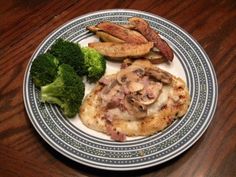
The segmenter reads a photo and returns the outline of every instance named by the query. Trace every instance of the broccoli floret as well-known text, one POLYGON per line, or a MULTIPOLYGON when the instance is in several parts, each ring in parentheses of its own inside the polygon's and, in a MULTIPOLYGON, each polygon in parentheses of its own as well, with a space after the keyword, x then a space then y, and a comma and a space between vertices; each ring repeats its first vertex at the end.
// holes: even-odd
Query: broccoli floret
POLYGON ((58 73, 55 80, 51 83, 47 85, 41 87, 41 93, 40 98, 42 102, 46 102, 59 105, 62 109, 65 116, 70 117, 74 117, 78 111, 81 104, 84 96, 85 88, 84 83, 83 83, 81 78, 79 77, 71 66, 66 64, 63 64, 58 67, 58 73))
POLYGON ((49 53, 50 53, 56 57, 57 57, 61 65, 62 64, 68 64, 73 67, 77 74, 81 76, 85 74, 86 74, 86 68, 84 62, 84 56, 79 45, 75 43, 64 40, 61 38, 60 38, 56 40, 56 41, 51 47, 49 51, 49 53))
POLYGON ((103 55, 102 55, 95 50, 95 49, 87 47, 83 47, 82 50, 82 51, 84 54, 85 64, 87 71, 87 76, 88 80, 93 82, 96 81, 102 77, 102 75, 104 75, 106 68, 106 61, 103 55))
POLYGON ((46 53, 38 56, 33 60, 30 72, 34 83, 37 87, 40 87, 47 84, 52 83, 55 78, 57 74, 57 69, 59 62, 53 55, 46 53))

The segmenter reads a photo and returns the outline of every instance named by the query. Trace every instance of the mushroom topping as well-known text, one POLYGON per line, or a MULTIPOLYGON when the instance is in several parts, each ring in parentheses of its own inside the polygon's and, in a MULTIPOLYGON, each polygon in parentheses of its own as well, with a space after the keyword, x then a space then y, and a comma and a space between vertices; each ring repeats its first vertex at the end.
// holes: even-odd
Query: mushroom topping
POLYGON ((100 79, 98 82, 103 85, 108 85, 111 81, 111 80, 107 78, 104 76, 101 78, 100 79))
POLYGON ((146 74, 157 80, 162 82, 166 84, 170 84, 172 80, 172 78, 170 74, 158 68, 146 68, 146 74))
POLYGON ((128 83, 128 88, 130 92, 136 92, 142 90, 144 87, 145 86, 141 83, 132 81, 128 83))
POLYGON ((140 77, 144 76, 145 72, 146 71, 142 68, 137 68, 134 70, 133 71, 136 75, 140 77))
POLYGON ((132 64, 132 60, 128 58, 127 58, 125 59, 124 59, 121 65, 121 69, 125 69, 126 68, 132 64))
POLYGON ((161 84, 163 83, 157 82, 156 83, 148 85, 148 86, 136 95, 136 100, 137 98, 138 102, 144 105, 149 105, 155 102, 161 93, 163 85, 161 84))
POLYGON ((105 86, 102 91, 100 95, 102 99, 103 103, 103 104, 107 104, 107 103, 111 102, 112 98, 114 98, 116 96, 120 89, 120 85, 118 84, 116 80, 114 80, 110 83, 108 84, 110 85, 105 86))
POLYGON ((122 84, 132 81, 136 81, 143 75, 144 75, 145 72, 143 68, 136 66, 130 66, 126 68, 121 70, 117 75, 117 81, 121 84, 122 84))
POLYGON ((135 99, 134 95, 130 94, 131 95, 127 95, 125 99, 124 105, 130 115, 132 115, 137 119, 139 119, 145 117, 147 114, 147 106, 142 104, 135 99))
POLYGON ((115 80, 110 81, 112 82, 107 83, 105 87, 103 88, 102 93, 103 94, 107 94, 117 85, 117 81, 115 80))

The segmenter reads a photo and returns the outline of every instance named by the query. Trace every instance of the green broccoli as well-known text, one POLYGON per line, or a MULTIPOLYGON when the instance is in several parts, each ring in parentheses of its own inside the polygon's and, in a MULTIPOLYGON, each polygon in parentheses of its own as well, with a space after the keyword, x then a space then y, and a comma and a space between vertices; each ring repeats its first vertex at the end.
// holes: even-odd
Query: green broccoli
POLYGON ((93 82, 96 81, 102 77, 102 75, 104 75, 106 68, 106 61, 103 55, 102 55, 95 50, 95 49, 87 47, 83 47, 82 50, 82 51, 84 54, 84 60, 87 71, 87 76, 88 80, 93 82))
POLYGON ((79 45, 80 44, 78 44, 64 40, 61 38, 60 38, 56 40, 56 41, 51 47, 48 52, 55 56, 59 60, 60 64, 68 64, 73 67, 77 74, 81 76, 86 74, 86 68, 84 62, 84 56, 79 45))
POLYGON ((46 53, 44 54, 38 55, 32 63, 31 70, 30 70, 32 78, 34 83, 37 87, 41 87, 42 86, 50 83, 54 81, 56 74, 57 76, 57 69, 59 62, 53 55, 46 53))
POLYGON ((40 96, 41 102, 46 102, 59 105, 62 109, 65 116, 70 117, 74 117, 79 110, 79 108, 82 102, 84 96, 85 88, 84 83, 83 83, 81 78, 79 77, 71 66, 66 64, 63 64, 58 67, 58 73, 55 79, 52 83, 49 84, 41 87, 41 94, 40 96))

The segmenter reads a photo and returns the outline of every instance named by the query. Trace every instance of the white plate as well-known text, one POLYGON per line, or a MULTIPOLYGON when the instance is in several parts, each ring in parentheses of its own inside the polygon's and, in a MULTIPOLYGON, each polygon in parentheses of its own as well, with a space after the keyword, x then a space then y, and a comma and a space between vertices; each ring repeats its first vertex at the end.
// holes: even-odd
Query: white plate
MULTIPOLYGON (((217 102, 217 82, 214 70, 210 61, 206 54, 196 41, 192 37, 179 27, 167 20, 152 14, 140 11, 117 9, 112 10, 100 11, 81 16, 63 25, 52 33, 42 42, 33 55, 29 63, 25 73, 24 84, 24 101, 27 112, 31 121, 35 128, 45 141, 58 151, 69 158, 86 165, 97 168, 111 170, 130 170, 146 168, 162 163, 175 157, 185 151, 199 139, 208 126, 214 114, 217 102), (31 64, 38 54, 45 53, 57 38, 62 38, 85 45, 89 42, 98 40, 93 34, 86 30, 86 26, 98 24, 101 21, 110 21, 118 23, 126 23, 128 18, 135 16, 143 18, 148 21, 151 26, 158 31, 163 38, 170 44, 174 51, 175 57, 173 63, 169 65, 163 64, 158 66, 185 80, 187 84, 192 98, 190 107, 186 115, 181 119, 176 121, 163 131, 152 136, 131 138, 124 142, 114 142, 107 136, 89 129, 82 124, 78 116, 72 119, 68 119, 64 117, 56 106, 48 104, 43 104, 39 102, 39 90, 35 88, 30 75, 31 64)), ((116 71, 120 68, 120 63, 107 62, 107 73, 111 73, 116 71)), ((94 86, 86 83, 86 94, 94 86)))

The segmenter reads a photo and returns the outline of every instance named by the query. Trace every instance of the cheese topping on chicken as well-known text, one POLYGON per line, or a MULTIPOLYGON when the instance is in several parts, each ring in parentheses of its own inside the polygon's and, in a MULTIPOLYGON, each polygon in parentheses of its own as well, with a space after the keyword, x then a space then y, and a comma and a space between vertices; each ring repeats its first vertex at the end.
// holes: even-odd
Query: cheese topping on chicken
POLYGON ((183 80, 174 76, 167 72, 153 65, 148 60, 135 60, 134 62, 126 66, 122 65, 123 67, 118 73, 111 75, 107 75, 102 78, 92 91, 86 98, 81 107, 80 112, 80 118, 85 125, 90 128, 107 134, 111 136, 111 138, 117 141, 124 141, 126 136, 146 136, 151 135, 166 128, 175 119, 183 116, 187 111, 190 100, 189 92, 183 80))

